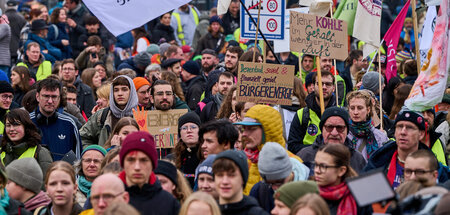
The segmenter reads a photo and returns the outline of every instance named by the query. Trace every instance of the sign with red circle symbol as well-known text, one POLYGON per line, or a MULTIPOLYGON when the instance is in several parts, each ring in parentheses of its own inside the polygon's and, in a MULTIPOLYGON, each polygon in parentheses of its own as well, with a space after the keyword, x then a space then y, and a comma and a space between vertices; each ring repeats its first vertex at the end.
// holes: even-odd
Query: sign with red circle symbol
POLYGON ((267 3, 267 8, 271 13, 272 11, 272 13, 276 11, 278 7, 278 4, 276 0, 269 0, 267 3))
POLYGON ((272 18, 268 20, 267 23, 267 29, 271 32, 273 32, 277 30, 277 25, 278 25, 275 19, 272 18))

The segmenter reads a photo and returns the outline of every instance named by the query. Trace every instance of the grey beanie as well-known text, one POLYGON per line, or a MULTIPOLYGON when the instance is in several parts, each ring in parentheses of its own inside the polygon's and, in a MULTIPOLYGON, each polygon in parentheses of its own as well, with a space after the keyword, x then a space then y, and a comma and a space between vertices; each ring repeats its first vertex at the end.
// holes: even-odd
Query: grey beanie
POLYGON ((9 164, 6 168, 6 172, 8 179, 25 188, 31 191, 36 194, 39 193, 43 183, 43 173, 38 163, 35 158, 31 158, 27 157, 29 158, 24 158, 15 160, 9 164))
MULTIPOLYGON (((371 91, 373 91, 376 95, 379 89, 379 74, 376 72, 368 72, 363 75, 362 82, 363 89, 366 89, 371 91)), ((384 79, 385 78, 381 77, 381 82, 384 83, 384 79)))
POLYGON ((143 65, 141 66, 146 67, 151 64, 151 55, 144 51, 143 51, 134 56, 133 60, 136 65, 143 65))
POLYGON ((162 43, 161 45, 160 43, 159 49, 160 47, 160 52, 159 52, 161 56, 163 56, 167 50, 171 45, 168 43, 162 43))
POLYGON ((280 144, 273 142, 266 142, 259 154, 258 167, 260 174, 264 180, 278 180, 287 178, 291 174, 292 170, 292 164, 287 153, 285 148, 283 148, 280 144))

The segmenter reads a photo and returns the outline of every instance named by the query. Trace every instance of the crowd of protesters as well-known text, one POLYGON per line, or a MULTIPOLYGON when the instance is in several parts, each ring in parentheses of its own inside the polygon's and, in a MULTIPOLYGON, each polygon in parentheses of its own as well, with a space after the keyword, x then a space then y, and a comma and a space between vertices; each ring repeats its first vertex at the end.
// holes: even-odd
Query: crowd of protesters
MULTIPOLYGON (((30 1, 8 0, 0 3, 0 214, 52 214, 56 215, 79 214, 85 215, 120 214, 173 214, 326 215, 389 213, 398 214, 399 208, 411 214, 421 210, 436 214, 448 214, 450 199, 449 138, 450 128, 450 89, 446 90, 443 101, 434 108, 418 112, 406 109, 404 103, 418 75, 411 17, 406 19, 396 55, 398 74, 388 82, 384 76, 386 65, 385 46, 379 58, 375 55, 363 57, 363 43, 352 37, 348 60, 344 62, 322 57, 318 63, 314 56, 293 52, 273 53, 261 43, 239 38, 240 1, 232 0, 226 14, 218 16, 216 8, 200 11, 192 4, 187 4, 168 12, 140 27, 114 37, 80 0, 50 1, 30 1), (237 83, 238 61, 295 65, 294 86, 291 105, 271 105, 237 101, 239 90, 237 83), (381 169, 400 198, 395 202, 363 206, 358 204, 346 180, 376 169, 381 169), (168 111, 181 108, 187 112, 178 118, 178 135, 174 148, 161 148, 148 128, 145 112, 151 110, 168 111), (318 68, 321 74, 322 92, 320 96, 318 68), (324 112, 319 102, 322 95, 324 102, 324 112)), ((384 3, 383 14, 395 17, 402 5, 396 1, 384 3)), ((297 2, 288 0, 288 7, 296 7, 297 2)), ((383 20, 383 29, 394 20, 383 20)))

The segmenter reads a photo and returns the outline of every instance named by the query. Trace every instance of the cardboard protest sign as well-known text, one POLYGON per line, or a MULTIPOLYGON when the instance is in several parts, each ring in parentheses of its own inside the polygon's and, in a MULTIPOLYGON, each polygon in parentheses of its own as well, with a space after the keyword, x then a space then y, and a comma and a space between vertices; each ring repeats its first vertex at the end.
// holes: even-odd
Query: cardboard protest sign
POLYGON ((348 55, 347 23, 341 20, 307 14, 290 11, 290 50, 312 55, 342 60, 346 59, 348 55))
POLYGON ((237 101, 243 101, 248 102, 269 104, 290 105, 292 104, 293 84, 295 67, 290 65, 269 64, 246 62, 238 62, 238 70, 237 97, 237 101))
POLYGON ((147 123, 148 127, 148 131, 154 136, 155 142, 157 148, 173 148, 178 141, 178 118, 184 114, 187 113, 187 109, 175 109, 171 110, 164 111, 156 110, 148 111, 148 118, 147 123))

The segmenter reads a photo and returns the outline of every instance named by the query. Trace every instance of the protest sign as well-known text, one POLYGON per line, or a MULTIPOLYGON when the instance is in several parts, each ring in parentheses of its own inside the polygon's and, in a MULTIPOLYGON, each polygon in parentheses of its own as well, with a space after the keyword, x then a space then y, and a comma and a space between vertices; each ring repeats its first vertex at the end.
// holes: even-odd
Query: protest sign
POLYGON ((238 62, 238 76, 237 101, 243 101, 247 102, 271 104, 288 105, 292 104, 293 85, 294 73, 295 67, 290 65, 269 64, 246 62, 238 62))
POLYGON ((164 111, 156 110, 148 111, 148 118, 147 122, 148 130, 155 138, 155 143, 157 148, 173 148, 178 141, 178 118, 184 114, 187 113, 187 109, 175 109, 171 110, 164 111))
POLYGON ((301 13, 291 11, 290 16, 290 50, 312 55, 342 60, 346 59, 348 55, 347 24, 347 23, 341 20, 301 13))

